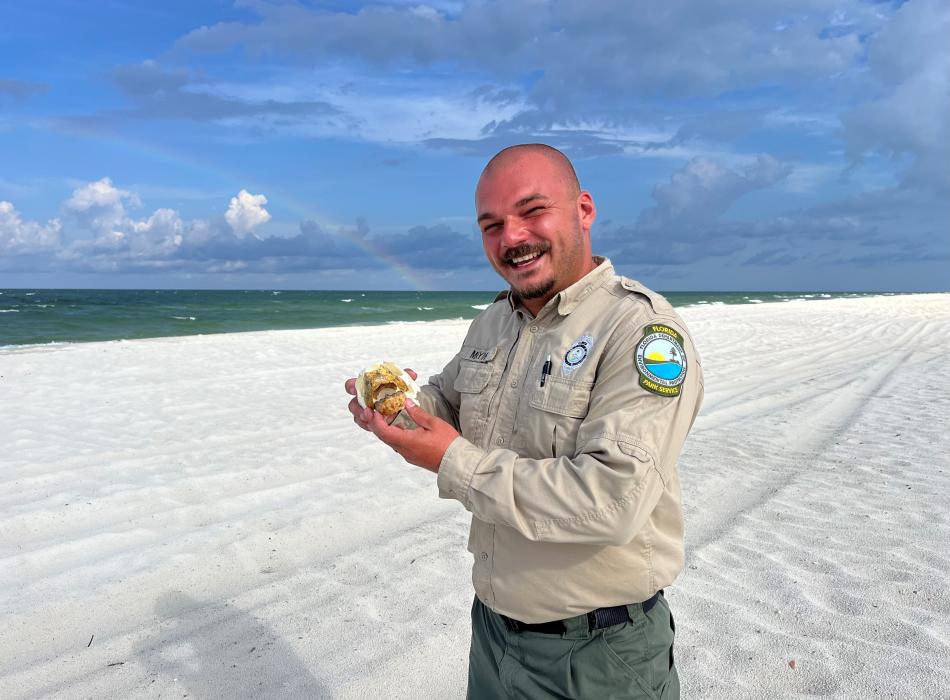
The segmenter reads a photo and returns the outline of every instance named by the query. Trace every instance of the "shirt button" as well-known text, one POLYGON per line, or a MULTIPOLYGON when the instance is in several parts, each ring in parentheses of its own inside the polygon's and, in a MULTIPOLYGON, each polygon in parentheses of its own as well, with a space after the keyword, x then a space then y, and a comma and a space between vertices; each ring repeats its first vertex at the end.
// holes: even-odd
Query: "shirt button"
POLYGON ((530 330, 531 333, 537 333, 539 329, 540 328, 536 325, 532 325, 529 330, 530 330))
POLYGON ((517 388, 518 384, 518 381, 516 380, 512 380, 510 383, 510 387, 513 388, 517 388))
POLYGON ((502 436, 498 436, 496 439, 496 444, 500 445, 504 444, 504 439, 502 436))
POLYGON ((487 552, 481 552, 480 555, 480 557, 482 561, 486 561, 488 560, 488 556, 487 552))

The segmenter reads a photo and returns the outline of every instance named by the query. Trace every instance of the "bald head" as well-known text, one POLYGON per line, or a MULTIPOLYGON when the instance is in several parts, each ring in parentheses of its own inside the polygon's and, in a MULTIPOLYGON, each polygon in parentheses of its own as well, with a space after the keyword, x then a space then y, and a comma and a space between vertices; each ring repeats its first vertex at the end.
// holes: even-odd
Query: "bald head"
POLYGON ((574 169, 569 159, 559 150, 545 144, 521 144, 506 148, 497 153, 485 166, 480 177, 480 182, 490 175, 507 168, 530 167, 530 162, 535 159, 542 159, 548 163, 565 188, 568 195, 574 197, 580 193, 580 185, 574 169))

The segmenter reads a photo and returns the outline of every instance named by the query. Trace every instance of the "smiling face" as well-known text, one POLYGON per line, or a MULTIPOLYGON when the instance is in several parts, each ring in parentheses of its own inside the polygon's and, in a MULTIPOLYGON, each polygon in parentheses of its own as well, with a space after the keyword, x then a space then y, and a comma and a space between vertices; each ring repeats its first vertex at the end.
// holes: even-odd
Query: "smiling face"
POLYGON ((486 255, 494 268, 511 286, 534 315, 555 295, 578 280, 593 269, 589 231, 596 213, 590 193, 580 191, 570 163, 558 151, 539 146, 520 146, 503 151, 491 161, 482 174, 476 192, 476 209, 486 255))

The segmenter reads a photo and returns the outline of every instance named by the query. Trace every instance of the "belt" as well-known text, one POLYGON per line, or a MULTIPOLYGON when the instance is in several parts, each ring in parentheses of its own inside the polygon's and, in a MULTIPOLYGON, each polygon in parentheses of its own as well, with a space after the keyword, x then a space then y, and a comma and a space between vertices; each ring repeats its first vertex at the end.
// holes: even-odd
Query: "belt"
MULTIPOLYGON (((631 621, 627 605, 616 606, 596 609, 586 613, 588 629, 591 631, 631 621)), ((518 633, 523 632, 538 632, 548 634, 563 634, 567 629, 567 620, 558 620, 541 623, 525 623, 499 614, 509 631, 518 633)), ((640 604, 642 611, 646 614, 654 607, 663 591, 661 590, 640 604)))

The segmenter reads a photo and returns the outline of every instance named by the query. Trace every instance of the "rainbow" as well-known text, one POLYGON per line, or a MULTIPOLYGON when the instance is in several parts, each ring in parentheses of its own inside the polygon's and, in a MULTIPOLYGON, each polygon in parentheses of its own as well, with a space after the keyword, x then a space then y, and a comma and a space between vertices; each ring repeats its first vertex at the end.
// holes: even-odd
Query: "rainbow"
POLYGON ((72 124, 66 127, 60 123, 59 130, 74 136, 93 139, 154 160, 178 167, 185 167, 194 172, 212 176, 227 182, 239 181, 245 184, 238 186, 259 193, 264 193, 270 201, 278 203, 302 220, 311 219, 334 235, 339 235, 351 242, 370 257, 394 272, 416 291, 428 289, 432 286, 428 278, 391 255, 375 243, 315 212, 310 204, 302 201, 270 183, 262 183, 243 173, 234 173, 190 154, 183 153, 164 145, 158 146, 151 142, 115 133, 104 134, 93 128, 85 128, 72 124))

